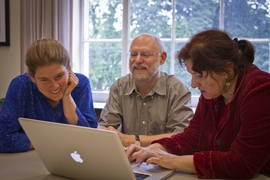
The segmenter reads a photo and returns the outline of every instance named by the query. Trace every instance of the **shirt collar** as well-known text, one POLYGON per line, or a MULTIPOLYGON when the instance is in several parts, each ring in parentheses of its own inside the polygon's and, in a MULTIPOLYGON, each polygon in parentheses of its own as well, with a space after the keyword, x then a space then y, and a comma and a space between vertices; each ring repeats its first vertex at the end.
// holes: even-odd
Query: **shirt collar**
MULTIPOLYGON (((166 95, 166 86, 165 77, 163 73, 161 71, 160 76, 152 89, 149 93, 150 95, 154 95, 152 94, 156 93, 160 95, 166 95)), ((132 93, 137 91, 137 90, 134 78, 133 79, 131 74, 130 76, 131 76, 130 84, 131 84, 127 90, 125 94, 125 95, 129 95, 132 94, 132 93)))

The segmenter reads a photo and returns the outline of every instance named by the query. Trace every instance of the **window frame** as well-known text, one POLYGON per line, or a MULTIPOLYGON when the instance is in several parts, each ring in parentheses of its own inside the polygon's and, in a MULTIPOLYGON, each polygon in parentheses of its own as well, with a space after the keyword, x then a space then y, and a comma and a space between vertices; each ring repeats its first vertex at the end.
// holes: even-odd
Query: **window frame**
MULTIPOLYGON (((129 38, 129 20, 130 0, 123 0, 123 20, 122 39, 94 39, 84 40, 83 38, 84 26, 85 22, 84 15, 84 0, 80 0, 78 1, 73 1, 73 47, 72 56, 73 62, 73 71, 85 74, 88 78, 88 66, 86 65, 88 60, 84 60, 84 54, 83 49, 84 43, 95 42, 122 42, 122 54, 121 58, 122 64, 121 77, 129 73, 128 61, 126 61, 126 56, 128 52, 129 43, 133 40, 129 38)), ((188 40, 188 38, 175 38, 175 11, 176 0, 172 0, 172 32, 172 38, 161 38, 162 42, 171 42, 171 52, 167 52, 171 54, 170 74, 174 74, 174 65, 175 61, 173 58, 176 52, 174 46, 177 43, 186 43, 188 40)), ((105 104, 109 95, 109 92, 101 91, 92 91, 93 99, 95 108, 102 108, 105 104)), ((224 30, 224 8, 225 0, 220 0, 220 16, 219 18, 220 22, 219 29, 224 30)), ((245 38, 253 43, 270 43, 270 38, 245 38)), ((191 107, 196 108, 199 99, 199 95, 192 95, 191 102, 191 107)), ((270 73, 270 65, 268 70, 270 73)), ((269 60, 270 63, 270 57, 269 60)))

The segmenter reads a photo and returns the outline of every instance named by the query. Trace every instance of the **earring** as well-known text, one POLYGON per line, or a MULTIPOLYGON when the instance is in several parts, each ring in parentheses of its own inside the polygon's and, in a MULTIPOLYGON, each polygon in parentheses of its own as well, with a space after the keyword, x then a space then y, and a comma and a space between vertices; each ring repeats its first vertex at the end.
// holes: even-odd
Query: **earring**
POLYGON ((227 81, 225 85, 228 87, 230 86, 230 83, 228 82, 227 81))

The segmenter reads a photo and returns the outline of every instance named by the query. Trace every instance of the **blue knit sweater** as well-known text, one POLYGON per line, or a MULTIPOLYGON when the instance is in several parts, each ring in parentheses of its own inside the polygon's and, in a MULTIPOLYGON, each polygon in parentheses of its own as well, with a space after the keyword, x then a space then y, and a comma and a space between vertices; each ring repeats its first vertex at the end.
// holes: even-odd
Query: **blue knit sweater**
MULTIPOLYGON (((28 73, 25 74, 18 76, 12 80, 10 84, 6 95, 5 100, 0 113, 0 152, 21 152, 29 150, 30 142, 28 138, 24 132, 18 120, 19 117, 23 117, 53 122, 64 123, 68 124, 64 115, 62 100, 60 102, 56 110, 51 106, 46 98, 38 89, 35 83, 30 80, 28 73)), ((96 116, 93 105, 92 95, 90 83, 88 78, 84 75, 75 73, 79 79, 79 83, 75 89, 73 90, 71 94, 77 106, 76 111, 79 119, 77 125, 81 126, 92 127, 97 128, 97 123, 96 116)))

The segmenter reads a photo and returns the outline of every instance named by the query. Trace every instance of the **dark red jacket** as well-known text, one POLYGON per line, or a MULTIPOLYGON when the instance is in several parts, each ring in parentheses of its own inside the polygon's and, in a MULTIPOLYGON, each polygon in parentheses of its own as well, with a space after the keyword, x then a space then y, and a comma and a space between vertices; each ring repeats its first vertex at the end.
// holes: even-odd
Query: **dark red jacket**
POLYGON ((152 142, 157 142, 161 144, 166 148, 168 152, 178 155, 193 155, 194 164, 198 178, 240 178, 244 179, 251 178, 258 173, 265 173, 270 174, 270 74, 259 70, 256 66, 252 65, 251 67, 247 67, 239 77, 233 98, 228 105, 228 112, 223 120, 217 125, 216 120, 220 113, 220 107, 223 100, 222 96, 216 99, 211 100, 207 100, 201 95, 193 118, 190 122, 189 126, 185 129, 183 133, 179 133, 170 138, 166 138, 152 142), (212 148, 215 150, 210 150, 212 148))

